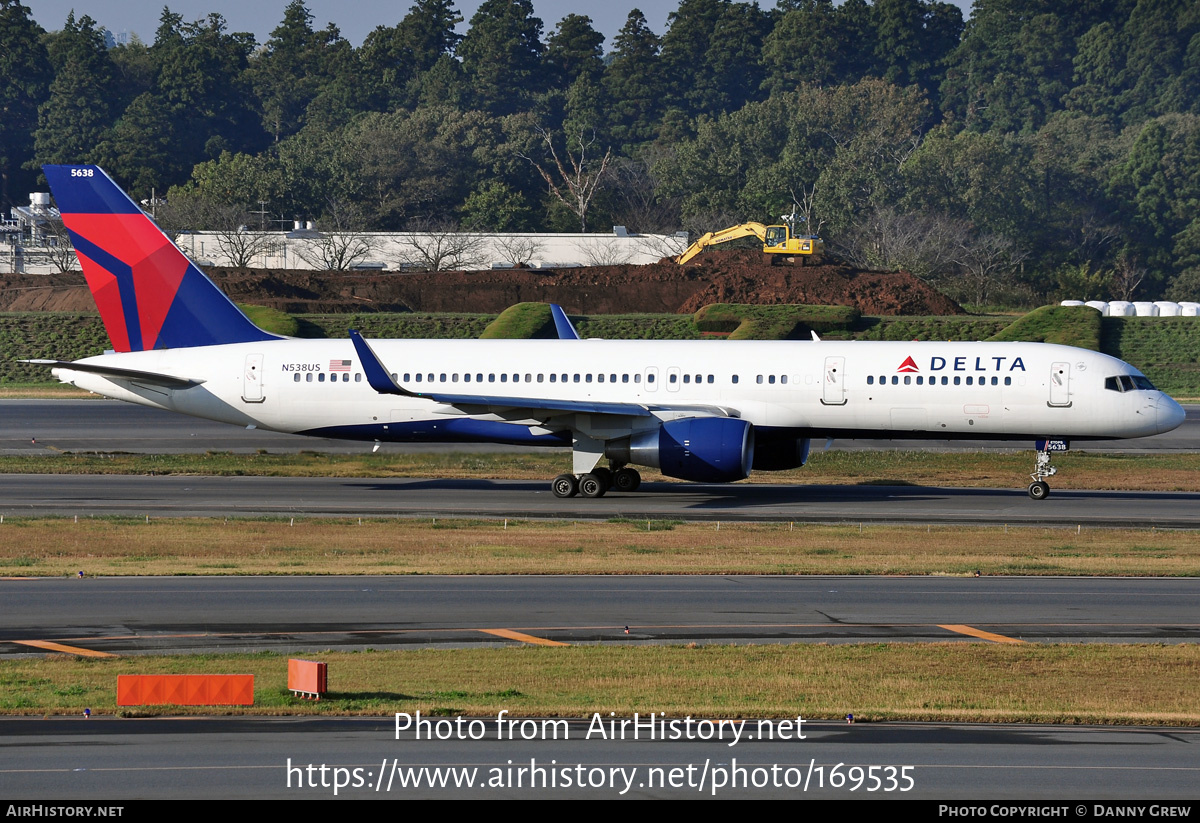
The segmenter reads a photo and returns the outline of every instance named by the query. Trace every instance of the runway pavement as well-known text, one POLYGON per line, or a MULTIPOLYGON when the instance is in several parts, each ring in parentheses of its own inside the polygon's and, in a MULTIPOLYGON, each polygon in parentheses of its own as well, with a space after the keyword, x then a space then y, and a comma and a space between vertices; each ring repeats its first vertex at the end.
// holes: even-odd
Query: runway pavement
MULTIPOLYGON (((73 804, 101 798, 236 799, 262 798, 305 799, 334 798, 334 781, 360 784, 337 790, 338 798, 378 799, 457 798, 501 799, 534 798, 918 799, 955 800, 962 806, 1003 809, 996 816, 1023 817, 1011 808, 1033 800, 1063 808, 1060 816, 1077 819, 1094 817, 1096 803, 1111 806, 1137 800, 1139 806, 1178 807, 1194 800, 1200 772, 1200 729, 1090 727, 803 723, 804 740, 670 741, 586 739, 589 723, 579 719, 565 726, 566 739, 498 740, 493 718, 479 740, 415 740, 412 731, 396 735, 393 717, 376 718, 238 718, 133 720, 2 719, 0 725, 5 751, 0 777, 7 800, 60 798, 73 804), (428 782, 435 774, 451 781, 450 788, 429 788, 428 782), (564 787, 582 778, 585 788, 564 787)), ((909 808, 936 816, 937 806, 909 808)), ((751 720, 744 734, 755 735, 759 727, 751 720)))
MULTIPOLYGON (((605 705, 583 706, 564 732, 531 740, 499 739, 493 722, 480 722, 480 739, 418 740, 410 729, 397 736, 394 718, 0 719, 0 783, 9 799, 248 798, 332 798, 335 768, 344 769, 341 797, 536 797, 917 798, 969 801, 1104 799, 1161 803, 1193 798, 1200 771, 1200 730, 898 723, 874 724, 806 723, 804 740, 767 740, 752 721, 740 742, 701 740, 653 741, 588 738, 593 712, 608 720, 605 705), (866 791, 849 783, 831 786, 832 769, 848 768, 893 767, 892 791, 866 791), (430 788, 433 773, 409 768, 458 768, 438 775, 467 785, 430 788), (558 783, 567 774, 589 780, 583 789, 558 783), (736 789, 729 784, 739 765, 745 777, 736 789), (534 766, 542 782, 529 788, 534 766)), ((919 640, 1083 642, 1116 641, 1195 642, 1200 631, 1195 608, 1200 581, 1176 579, 760 577, 518 577, 174 578, 0 581, 0 649, 11 655, 35 651, 17 640, 44 640, 77 651, 123 654, 273 649, 295 653, 327 648, 540 644, 919 640)))
POLYGON ((1023 489, 934 488, 915 486, 855 486, 647 483, 636 493, 611 492, 599 499, 553 497, 548 482, 536 481, 165 476, 0 475, 0 516, 217 516, 461 517, 590 519, 629 518, 857 523, 929 523, 1200 528, 1200 494, 1180 492, 1127 492, 1054 490, 1046 501, 1032 501, 1023 489))
MULTIPOLYGON (((442 646, 533 643, 720 643, 897 641, 1196 642, 1200 635, 1196 580, 998 578, 550 577, 228 578, 0 580, 0 655, 40 654, 32 639, 104 654, 442 646)), ((807 742, 658 743, 582 740, 583 726, 573 724, 571 741, 436 741, 396 740, 391 719, 1 720, 0 784, 11 799, 332 797, 332 788, 288 786, 287 762, 359 768, 372 776, 353 796, 382 797, 376 773, 414 765, 507 770, 530 762, 639 770, 630 797, 709 797, 718 768, 778 765, 807 773, 841 764, 913 766, 914 790, 891 794, 767 787, 720 790, 717 797, 895 797, 976 800, 1088 798, 1161 802, 1194 797, 1200 766, 1200 731, 1193 729, 1112 729, 915 724, 813 725, 807 742), (688 770, 708 775, 707 793, 684 781, 676 789, 642 786, 651 768, 688 770)), ((0 515, 280 515, 751 519, 835 522, 943 522, 1200 528, 1200 494, 1054 491, 1048 501, 1031 502, 1022 489, 647 484, 640 493, 563 501, 551 496, 546 483, 431 480, 31 476, 0 476, 0 515)), ((366 445, 250 431, 110 401, 0 401, 0 454, 25 454, 49 451, 361 451, 366 445)), ((609 783, 585 788, 390 789, 393 797, 617 797, 620 789, 609 783)), ((1191 450, 1200 442, 1200 407, 1192 407, 1182 429, 1152 439, 1089 445, 1101 451, 1191 450)), ((865 441, 835 444, 834 448, 1022 448, 1022 444, 865 441)), ((384 449, 462 451, 461 445, 388 446, 384 449)))
MULTIPOLYGON (((111 400, 4 400, 0 401, 0 454, 34 454, 55 451, 157 453, 202 453, 209 450, 251 453, 261 449, 281 453, 309 450, 334 453, 361 453, 370 449, 371 444, 304 437, 243 428, 111 400)), ((1128 453, 1196 450, 1200 445, 1200 406, 1189 405, 1184 425, 1174 431, 1148 438, 1079 444, 1075 449, 1128 453)), ((872 440, 834 440, 833 449, 883 449, 979 451, 993 449, 1032 450, 1032 442, 872 440)), ((528 448, 485 444, 383 444, 382 449, 395 452, 456 451, 485 452, 520 452, 528 448)))
POLYGON ((716 643, 994 640, 998 642, 1195 642, 1200 639, 1200 580, 1168 578, 977 578, 734 576, 396 576, 388 577, 190 577, 0 580, 0 655, 29 654, 42 650, 28 641, 46 641, 85 651, 112 654, 277 650, 291 653, 326 648, 453 646, 536 643, 716 643), (523 639, 497 635, 496 631, 517 632, 523 639))

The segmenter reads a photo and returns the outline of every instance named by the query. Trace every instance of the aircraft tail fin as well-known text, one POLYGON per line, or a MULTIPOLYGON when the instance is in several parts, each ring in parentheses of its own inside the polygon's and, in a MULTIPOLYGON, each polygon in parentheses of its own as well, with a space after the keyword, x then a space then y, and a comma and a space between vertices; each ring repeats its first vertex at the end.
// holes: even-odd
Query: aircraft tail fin
POLYGON ((270 340, 278 337, 258 328, 206 277, 100 167, 89 165, 48 165, 43 168, 111 342, 115 351, 136 351, 270 340))

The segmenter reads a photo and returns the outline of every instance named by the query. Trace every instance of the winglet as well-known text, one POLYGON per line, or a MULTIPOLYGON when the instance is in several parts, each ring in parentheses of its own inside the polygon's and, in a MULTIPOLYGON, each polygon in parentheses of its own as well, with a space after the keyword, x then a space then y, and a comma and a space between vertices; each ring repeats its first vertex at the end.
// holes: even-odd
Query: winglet
POLYGON ((559 339, 568 340, 570 339, 577 340, 581 338, 563 310, 558 304, 551 303, 550 306, 552 316, 559 339))
POLYGON ((386 369, 370 347, 356 330, 350 329, 349 335, 357 352, 369 384, 377 393, 398 395, 411 397, 420 396, 406 390, 397 383, 386 369))

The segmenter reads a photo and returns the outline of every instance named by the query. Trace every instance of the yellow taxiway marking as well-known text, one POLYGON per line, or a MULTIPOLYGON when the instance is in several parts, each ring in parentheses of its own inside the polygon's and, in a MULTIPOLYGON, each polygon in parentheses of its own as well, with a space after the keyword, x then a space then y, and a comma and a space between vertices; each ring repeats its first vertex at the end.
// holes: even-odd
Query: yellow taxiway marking
POLYGON ((36 640, 16 640, 11 642, 22 645, 45 649, 47 650, 88 657, 117 657, 117 655, 105 652, 81 648, 48 641, 36 640))
POLYGON ((943 625, 939 624, 939 627, 950 631, 983 639, 999 643, 1020 644, 1026 641, 989 632, 974 628, 970 626, 955 624, 943 625))
POLYGON ((480 629, 482 632, 505 638, 527 643, 546 646, 566 646, 570 644, 538 637, 507 629, 480 629))

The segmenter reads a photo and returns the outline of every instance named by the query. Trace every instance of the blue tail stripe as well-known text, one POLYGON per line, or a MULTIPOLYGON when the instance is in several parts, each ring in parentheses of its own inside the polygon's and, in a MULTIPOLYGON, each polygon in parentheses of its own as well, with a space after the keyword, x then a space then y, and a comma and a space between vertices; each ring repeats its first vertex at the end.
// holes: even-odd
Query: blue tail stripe
POLYGON ((72 244, 76 251, 85 255, 114 275, 117 281, 121 302, 121 307, 131 350, 136 351, 142 350, 142 331, 138 312, 135 286, 131 267, 80 235, 73 231, 69 232, 72 244))
POLYGON ((59 211, 65 214, 138 214, 142 211, 115 183, 100 167, 87 165, 68 166, 64 165, 44 165, 43 170, 54 194, 59 211))

